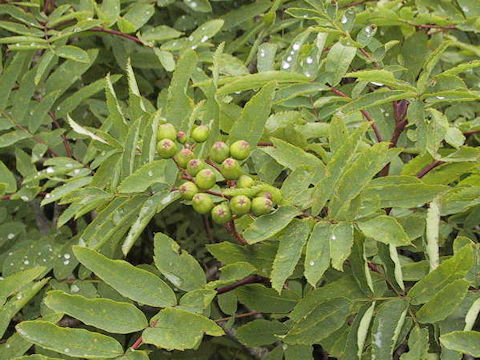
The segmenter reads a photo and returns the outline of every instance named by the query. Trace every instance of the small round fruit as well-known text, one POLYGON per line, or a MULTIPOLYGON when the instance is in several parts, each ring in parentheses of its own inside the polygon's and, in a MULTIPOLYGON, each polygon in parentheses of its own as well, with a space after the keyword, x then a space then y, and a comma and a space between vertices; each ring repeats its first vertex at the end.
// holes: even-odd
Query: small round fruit
POLYGON ((194 128, 191 134, 192 139, 196 142, 200 143, 205 142, 208 138, 210 131, 209 127, 205 125, 199 125, 198 127, 194 128))
POLYGON ((187 169, 188 173, 192 176, 196 176, 199 171, 205 168, 205 163, 201 160, 197 159, 193 159, 189 161, 187 165, 187 169))
POLYGON ((257 197, 261 196, 266 197, 272 200, 275 204, 280 204, 283 198, 283 197, 280 189, 268 184, 263 184, 262 189, 261 191, 256 194, 257 197))
POLYGON ((237 181, 237 187, 242 188, 249 188, 254 185, 255 181, 250 176, 246 175, 241 175, 237 181))
POLYGON ((193 182, 187 181, 188 182, 184 182, 179 188, 179 191, 184 199, 188 200, 192 200, 192 199, 198 192, 198 188, 193 182))
POLYGON ((239 178, 242 174, 242 170, 237 160, 236 160, 232 158, 226 158, 222 163, 221 168, 221 172, 225 179, 230 180, 234 180, 239 178))
POLYGON ((232 213, 237 216, 241 216, 246 214, 250 211, 251 207, 251 199, 244 195, 237 195, 239 196, 234 196, 230 201, 230 208, 232 213))
POLYGON ((268 213, 272 211, 273 207, 273 201, 265 197, 255 197, 252 201, 251 209, 254 215, 256 216, 260 216, 268 213))
POLYGON ((195 177, 195 179, 197 186, 201 189, 209 189, 213 187, 215 185, 216 181, 216 177, 215 173, 211 170, 207 168, 208 169, 203 169, 199 171, 195 177))
POLYGON ((224 224, 230 221, 232 218, 231 212, 229 207, 225 204, 220 204, 216 206, 211 210, 211 214, 213 221, 219 224, 224 224))
POLYGON ((195 155, 194 154, 190 149, 184 148, 178 152, 175 157, 175 159, 180 167, 185 168, 186 168, 189 161, 193 159, 195 155))
POLYGON ((185 132, 181 131, 180 130, 177 134, 177 141, 182 144, 185 144, 187 140, 187 136, 185 132))
POLYGON ((177 131, 174 126, 170 123, 163 123, 165 124, 161 124, 158 128, 157 137, 158 140, 166 139, 173 140, 171 141, 176 140, 177 136, 177 131))
POLYGON ((245 160, 250 154, 251 149, 250 145, 247 141, 243 140, 239 140, 230 145, 230 146, 229 150, 232 157, 238 160, 245 160))
POLYGON ((224 161, 229 155, 229 149, 228 145, 223 142, 215 142, 212 147, 210 151, 209 156, 214 162, 220 163, 224 161))
POLYGON ((210 196, 204 193, 197 193, 192 199, 192 205, 194 209, 197 213, 204 214, 206 214, 210 212, 214 205, 213 201, 210 197, 210 196))
POLYGON ((172 140, 168 139, 162 139, 164 140, 160 140, 157 144, 157 152, 160 157, 166 159, 174 157, 178 150, 177 146, 172 140))

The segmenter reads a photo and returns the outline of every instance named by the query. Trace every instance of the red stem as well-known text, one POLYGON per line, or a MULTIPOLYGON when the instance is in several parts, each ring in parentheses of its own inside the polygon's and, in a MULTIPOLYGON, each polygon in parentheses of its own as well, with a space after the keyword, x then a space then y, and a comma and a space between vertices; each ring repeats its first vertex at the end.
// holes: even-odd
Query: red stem
POLYGON ((247 241, 244 238, 241 234, 236 231, 234 220, 232 220, 225 225, 226 230, 230 232, 239 243, 243 245, 248 245, 247 241))
POLYGON ((136 350, 137 348, 141 346, 142 342, 143 341, 141 336, 140 336, 131 347, 132 350, 136 350))
POLYGON ((140 39, 132 35, 126 34, 116 30, 106 29, 98 27, 95 27, 88 29, 88 31, 99 32, 107 33, 108 34, 122 37, 129 40, 133 41, 146 46, 148 47, 152 47, 152 46, 144 44, 140 39))
POLYGON ((432 170, 437 167, 445 163, 444 161, 443 161, 440 160, 436 161, 427 166, 423 169, 416 175, 418 179, 419 178, 422 178, 432 170))
POLYGON ((241 286, 254 283, 265 283, 269 280, 268 279, 262 276, 258 275, 253 275, 238 281, 235 283, 231 285, 223 287, 217 289, 217 294, 222 294, 233 290, 241 286))

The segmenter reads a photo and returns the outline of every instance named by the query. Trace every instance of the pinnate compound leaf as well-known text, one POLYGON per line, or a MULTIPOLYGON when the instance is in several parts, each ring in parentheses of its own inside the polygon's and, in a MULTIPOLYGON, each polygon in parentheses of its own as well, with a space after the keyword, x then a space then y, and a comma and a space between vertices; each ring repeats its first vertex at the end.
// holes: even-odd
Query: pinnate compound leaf
POLYGON ((113 260, 106 257, 94 250, 78 246, 74 246, 73 251, 77 259, 86 267, 124 296, 140 303, 157 307, 172 306, 176 304, 176 298, 174 293, 170 287, 157 276, 152 273, 134 266, 123 260, 113 260))
POLYGON ((475 357, 480 357, 480 332, 474 331, 454 331, 440 336, 440 343, 448 349, 453 350, 475 357))
POLYGON ((88 325, 104 330, 111 333, 127 334, 142 330, 148 326, 147 320, 142 312, 132 304, 118 302, 113 300, 100 298, 90 299, 80 295, 72 295, 56 290, 48 293, 44 300, 45 304, 51 309, 59 313, 64 313, 77 319, 88 325))
POLYGON ((275 212, 259 217, 251 224, 248 227, 243 234, 245 239, 250 245, 271 238, 283 229, 292 221, 294 217, 300 214, 299 210, 293 207, 285 206, 286 207, 281 207, 275 212))
POLYGON ((161 233, 156 233, 154 239, 154 257, 155 265, 166 278, 176 287, 185 291, 190 291, 203 288, 206 283, 205 275, 202 268, 195 258, 185 251, 181 250, 179 245, 171 238, 161 233))
POLYGON ((52 350, 65 355, 73 357, 88 358, 111 358, 119 356, 123 354, 123 349, 118 341, 105 335, 81 329, 67 328, 57 326, 49 322, 36 320, 37 321, 24 321, 17 325, 16 328, 20 335, 29 341, 46 349, 52 350))
POLYGON ((434 270, 417 282, 409 291, 408 295, 411 299, 412 304, 422 304, 427 302, 435 296, 442 289, 453 281, 464 277, 470 270, 473 265, 474 257, 473 250, 471 245, 466 245, 459 252, 449 259, 443 262, 434 270))
POLYGON ((310 225, 307 221, 297 220, 293 220, 290 224, 277 235, 276 238, 279 242, 279 247, 274 261, 271 275, 272 287, 280 293, 286 280, 293 272, 301 255, 304 246, 308 238, 310 231, 310 225))
POLYGON ((213 336, 221 336, 225 333, 222 328, 218 326, 215 322, 201 315, 174 308, 167 307, 154 316, 151 321, 155 325, 143 331, 142 338, 144 343, 151 344, 167 350, 182 350, 194 348, 205 334, 213 336))

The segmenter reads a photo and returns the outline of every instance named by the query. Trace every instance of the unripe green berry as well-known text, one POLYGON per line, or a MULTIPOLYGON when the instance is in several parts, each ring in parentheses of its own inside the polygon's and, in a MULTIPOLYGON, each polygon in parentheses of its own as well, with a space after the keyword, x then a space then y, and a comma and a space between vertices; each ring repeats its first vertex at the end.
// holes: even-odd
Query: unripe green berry
POLYGON ((230 180, 234 180, 239 178, 242 174, 242 170, 239 164, 235 159, 231 158, 226 158, 222 163, 221 168, 221 172, 225 179, 230 180))
POLYGON ((230 208, 233 214, 237 216, 241 216, 246 214, 250 211, 251 207, 251 199, 244 195, 237 195, 239 196, 234 196, 230 201, 230 208))
POLYGON ((264 191, 260 192, 255 196, 260 197, 265 197, 273 201, 273 196, 270 192, 264 191))
POLYGON ((243 140, 239 140, 230 145, 230 146, 229 150, 232 157, 238 160, 245 160, 250 154, 251 149, 250 145, 247 141, 243 140))
POLYGON ((185 144, 187 141, 187 137, 185 133, 186 132, 180 131, 177 134, 177 141, 182 144, 185 144))
POLYGON ((194 154, 190 149, 184 148, 176 154, 175 159, 178 165, 183 168, 186 168, 189 161, 194 158, 195 155, 194 154))
POLYGON ((210 197, 210 196, 204 193, 197 193, 192 199, 192 206, 196 212, 200 213, 201 214, 206 214, 210 212, 214 205, 213 201, 210 197))
POLYGON ((157 144, 157 152, 160 157, 165 159, 172 158, 178 151, 177 145, 171 140, 169 139, 162 139, 164 140, 160 140, 157 144))
POLYGON ((273 201, 265 197, 255 197, 252 201, 251 209, 254 215, 256 216, 260 216, 268 213, 272 211, 273 207, 273 201))
POLYGON ((188 200, 192 200, 192 199, 198 192, 198 188, 193 182, 187 181, 188 182, 184 182, 179 188, 179 191, 184 199, 188 200))
POLYGON ((177 136, 177 131, 174 126, 170 123, 164 123, 166 124, 162 124, 158 127, 157 138, 159 140, 166 139, 173 140, 171 141, 176 140, 177 136))
POLYGON ((215 185, 216 181, 216 177, 215 173, 211 170, 207 168, 208 169, 203 169, 199 171, 195 177, 195 179, 197 186, 201 189, 209 189, 215 185))
POLYGON ((195 128, 194 128, 191 134, 192 139, 196 142, 201 143, 201 142, 205 142, 208 138, 210 131, 209 127, 205 125, 201 125, 195 128))
POLYGON ((187 165, 187 169, 188 173, 192 176, 196 176, 199 171, 205 168, 205 163, 202 161, 198 159, 193 159, 189 161, 187 165))
POLYGON ((237 187, 242 188, 249 188, 254 185, 255 182, 250 176, 246 175, 241 175, 237 181, 237 187))
POLYGON ((213 221, 219 224, 224 224, 230 221, 232 218, 231 212, 229 207, 225 204, 220 204, 216 206, 211 210, 211 214, 213 221))
POLYGON ((270 199, 275 203, 273 204, 278 204, 282 202, 283 196, 280 189, 268 184, 263 184, 262 186, 262 190, 255 195, 258 197, 262 196, 270 199))
POLYGON ((223 142, 215 142, 212 147, 210 151, 209 156, 214 162, 220 163, 224 161, 229 155, 229 149, 228 145, 223 142))

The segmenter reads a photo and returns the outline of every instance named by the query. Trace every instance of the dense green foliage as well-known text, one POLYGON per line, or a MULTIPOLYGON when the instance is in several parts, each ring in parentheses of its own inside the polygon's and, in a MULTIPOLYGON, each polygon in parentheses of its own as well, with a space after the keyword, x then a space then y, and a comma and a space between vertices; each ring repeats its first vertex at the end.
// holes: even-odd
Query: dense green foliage
POLYGON ((135 360, 158 359, 232 359, 305 360, 311 359, 444 360, 480 357, 480 147, 480 3, 476 0, 120 0, 31 0, 0 3, 0 330, 0 359, 114 358, 135 360))

